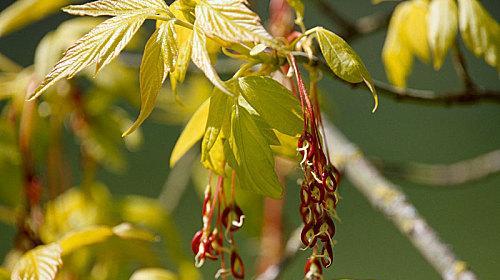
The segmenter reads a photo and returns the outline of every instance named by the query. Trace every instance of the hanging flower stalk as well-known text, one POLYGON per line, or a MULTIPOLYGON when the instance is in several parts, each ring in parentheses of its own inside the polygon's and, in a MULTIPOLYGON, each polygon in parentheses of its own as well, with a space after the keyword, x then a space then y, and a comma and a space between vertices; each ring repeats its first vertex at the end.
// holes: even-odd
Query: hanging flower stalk
MULTIPOLYGON (((304 226, 301 232, 301 241, 308 248, 313 248, 313 254, 306 264, 306 276, 310 278, 321 274, 321 266, 328 267, 333 263, 333 237, 335 233, 335 226, 333 221, 338 201, 338 195, 336 191, 340 180, 340 173, 330 161, 330 158, 324 148, 320 131, 321 121, 321 115, 319 111, 319 106, 313 104, 308 94, 294 57, 289 55, 289 61, 296 78, 298 94, 303 112, 304 120, 303 132, 298 141, 298 150, 302 158, 300 164, 304 174, 304 178, 301 184, 300 195, 300 212, 304 226)), ((314 96, 317 105, 316 94, 314 96)))
MULTIPOLYGON (((333 238, 335 231, 333 219, 338 201, 337 189, 340 177, 338 170, 331 164, 321 132, 321 116, 315 91, 315 80, 309 96, 294 57, 298 52, 315 61, 322 58, 339 78, 354 84, 364 82, 373 94, 377 105, 376 92, 370 75, 359 57, 341 37, 321 27, 307 29, 303 22, 304 8, 300 1, 289 1, 296 13, 295 23, 302 33, 294 32, 292 24, 273 37, 262 25, 259 16, 250 9, 245 0, 176 0, 168 6, 164 0, 122 0, 118 6, 114 0, 98 0, 84 4, 68 6, 63 10, 71 14, 83 16, 110 16, 73 44, 28 98, 34 99, 61 80, 73 77, 89 66, 95 66, 96 74, 114 60, 122 51, 146 20, 155 21, 155 29, 145 46, 139 73, 141 101, 141 111, 136 121, 123 135, 127 136, 136 130, 152 112, 164 83, 169 76, 172 91, 177 93, 178 85, 184 81, 191 61, 214 86, 213 94, 194 113, 173 150, 170 162, 172 166, 199 140, 201 140, 201 164, 219 177, 214 187, 210 181, 205 192, 202 210, 203 226, 193 237, 192 246, 196 266, 201 267, 206 260, 219 260, 221 265, 216 277, 232 276, 238 279, 244 278, 244 266, 233 237, 243 224, 244 215, 234 198, 235 186, 274 199, 282 198, 284 191, 275 171, 275 155, 293 157, 295 147, 286 144, 297 142, 304 176, 300 190, 300 212, 304 225, 301 236, 305 246, 312 249, 312 255, 306 266, 306 277, 312 279, 321 277, 322 267, 329 267, 333 260, 333 238), (242 63, 232 78, 226 81, 221 78, 213 62, 214 49, 221 50, 221 54, 242 63), (296 99, 288 89, 272 78, 272 74, 287 62, 295 74, 297 86, 296 99), (225 195, 225 180, 231 179, 230 196, 225 195), (314 39, 318 43, 322 57, 314 46, 314 39)), ((285 12, 285 1, 280 2, 275 8, 285 12)), ((291 21, 291 16, 275 19, 291 21)))
POLYGON ((216 275, 216 278, 223 277, 230 275, 237 279, 244 279, 244 265, 242 259, 237 251, 236 243, 234 239, 234 233, 242 227, 245 217, 242 210, 235 201, 234 196, 234 174, 231 184, 231 190, 230 201, 226 202, 224 190, 224 176, 218 176, 217 184, 215 187, 215 193, 212 194, 212 187, 209 182, 205 190, 202 208, 202 215, 203 225, 202 229, 195 233, 191 244, 193 253, 195 254, 195 266, 202 267, 206 259, 213 260, 220 260, 221 265, 216 275), (230 270, 226 268, 225 254, 229 255, 230 270), (215 227, 211 226, 215 214, 215 227))

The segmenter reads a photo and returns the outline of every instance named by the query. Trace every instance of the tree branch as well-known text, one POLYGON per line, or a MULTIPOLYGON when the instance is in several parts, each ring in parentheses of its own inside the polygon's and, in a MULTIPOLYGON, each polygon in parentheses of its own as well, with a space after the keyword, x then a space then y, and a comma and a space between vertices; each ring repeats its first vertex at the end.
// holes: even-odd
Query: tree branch
POLYGON ((320 11, 324 14, 334 23, 344 30, 344 33, 341 33, 341 37, 348 41, 355 39, 360 36, 372 33, 387 27, 389 23, 392 16, 392 11, 385 13, 375 13, 371 15, 363 17, 353 22, 348 19, 342 15, 332 6, 324 0, 315 0, 318 6, 320 11))
POLYGON ((448 165, 442 164, 432 165, 434 164, 410 163, 393 163, 380 160, 375 160, 375 165, 386 175, 403 179, 422 184, 433 186, 443 186, 443 187, 463 184, 471 181, 475 181, 496 173, 500 171, 500 150, 496 150, 473 158, 448 165))
MULTIPOLYGON (((338 167, 343 170, 347 178, 368 200, 372 206, 384 214, 401 232, 404 236, 408 238, 419 252, 445 280, 473 280, 477 279, 476 275, 470 270, 465 262, 458 260, 450 248, 438 237, 436 233, 427 223, 414 206, 407 199, 405 194, 396 186, 383 177, 369 161, 365 158, 360 150, 352 143, 335 127, 324 119, 325 139, 329 139, 329 148, 333 153, 332 159, 338 167)), ((288 241, 285 253, 282 260, 279 264, 270 267, 255 279, 259 280, 271 280, 278 279, 282 274, 285 267, 297 254, 301 245, 300 228, 292 233, 288 241)))
POLYGON ((363 156, 362 152, 341 133, 337 128, 325 121, 325 138, 330 140, 330 151, 334 151, 332 159, 344 172, 347 178, 368 200, 372 206, 384 214, 412 243, 421 254, 445 280, 471 280, 477 278, 473 272, 468 268, 465 262, 458 260, 450 248, 441 241, 435 232, 419 214, 417 210, 407 199, 404 193, 396 186, 383 177, 369 161, 363 156))
POLYGON ((464 84, 465 89, 469 91, 474 91, 477 87, 473 81, 468 71, 468 70, 465 59, 461 50, 460 47, 458 39, 456 39, 455 43, 452 48, 454 67, 457 74, 462 80, 464 84))
MULTIPOLYGON (((428 104, 442 105, 465 104, 471 104, 479 102, 485 102, 500 103, 500 91, 496 90, 490 90, 486 89, 474 88, 468 90, 444 92, 438 93, 431 90, 423 90, 407 88, 403 89, 378 80, 374 80, 374 84, 377 92, 400 101, 414 102, 428 104)), ((292 52, 298 62, 319 67, 324 72, 328 74, 332 77, 354 88, 362 87, 368 89, 365 83, 350 83, 341 79, 333 73, 324 60, 317 57, 311 57, 302 52, 292 52)))

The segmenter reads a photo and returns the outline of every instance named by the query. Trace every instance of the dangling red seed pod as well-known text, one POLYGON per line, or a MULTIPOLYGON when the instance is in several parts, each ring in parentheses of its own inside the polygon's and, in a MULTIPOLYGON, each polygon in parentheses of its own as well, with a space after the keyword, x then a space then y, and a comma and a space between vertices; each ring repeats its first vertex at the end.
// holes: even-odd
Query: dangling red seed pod
POLYGON ((314 227, 312 223, 310 224, 306 224, 303 228, 301 232, 301 240, 303 244, 307 247, 311 247, 311 248, 315 246, 317 241, 317 237, 314 231, 314 227))
POLYGON ((322 255, 325 255, 321 258, 321 262, 325 268, 326 268, 330 267, 333 262, 333 250, 331 245, 331 241, 327 241, 329 242, 324 242, 323 245, 322 255), (326 252, 327 256, 325 254, 326 252))
POLYGON ((322 268, 320 263, 317 258, 313 257, 307 260, 304 270, 305 278, 306 279, 312 279, 316 280, 317 279, 321 279, 322 272, 322 268))
POLYGON ((239 229, 243 226, 243 222, 244 216, 243 212, 240 207, 236 204, 232 204, 232 205, 226 207, 223 212, 221 221, 225 228, 230 228, 228 229, 232 232, 236 231, 239 229), (230 213, 234 215, 235 219, 234 219, 230 221, 229 220, 230 213))
POLYGON ((201 239, 203 235, 203 231, 202 230, 198 230, 200 231, 196 232, 192 239, 191 246, 193 252, 196 256, 198 254, 201 242, 201 239))
POLYGON ((231 254, 231 272, 233 276, 237 279, 244 279, 244 274, 245 276, 244 269, 244 265, 242 260, 240 256, 234 250, 231 254))
MULTIPOLYGON (((313 248, 315 252, 312 258, 306 267, 306 279, 321 279, 321 273, 318 269, 322 265, 326 267, 331 266, 333 258, 332 239, 335 233, 335 226, 332 219, 336 215, 335 211, 337 203, 336 191, 340 180, 340 173, 330 162, 323 142, 322 133, 320 133, 320 129, 322 122, 317 99, 314 99, 314 107, 311 101, 305 85, 294 57, 290 54, 289 61, 297 82, 298 96, 300 100, 302 108, 304 120, 304 129, 297 143, 299 153, 302 157, 301 166, 304 173, 304 180, 301 185, 300 196, 300 212, 304 225, 301 234, 301 241, 306 247, 313 248), (323 253, 320 255, 315 255, 320 249, 321 244, 323 253), (314 263, 315 270, 313 272, 310 265, 314 263)), ((312 98, 317 98, 317 94, 311 93, 312 98)), ((314 90, 313 86, 310 90, 314 90)))

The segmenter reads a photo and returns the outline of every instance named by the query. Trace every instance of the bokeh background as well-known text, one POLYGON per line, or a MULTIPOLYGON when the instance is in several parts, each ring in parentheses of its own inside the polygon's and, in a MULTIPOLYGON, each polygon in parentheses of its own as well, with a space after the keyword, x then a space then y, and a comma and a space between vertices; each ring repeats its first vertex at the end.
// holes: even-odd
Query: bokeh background
MULTIPOLYGON (((381 96, 380 106, 376 114, 371 113, 372 100, 367 91, 353 90, 325 76, 321 83, 324 99, 324 107, 330 114, 334 123, 369 156, 395 162, 452 163, 500 148, 500 108, 498 104, 479 104, 447 107, 405 103, 381 96)), ((445 189, 432 188, 398 180, 392 180, 399 184, 429 223, 452 248, 459 257, 467 261, 481 279, 499 279, 500 262, 500 175, 494 175, 473 183, 445 189)), ((374 211, 363 197, 345 180, 339 189, 343 199, 338 209, 342 221, 337 227, 334 268, 326 271, 327 278, 384 279, 438 279, 440 278, 405 238, 379 213, 374 211)), ((119 174, 101 172, 98 177, 106 183, 115 195, 137 194, 154 197, 158 196, 170 171, 168 165, 171 150, 181 130, 181 126, 171 126, 148 121, 143 126, 144 142, 140 151, 127 154, 128 164, 127 170, 119 174)), ((26 66, 32 64, 35 48, 41 37, 69 17, 61 13, 0 39, 0 52, 26 66)), ((449 56, 442 70, 435 72, 432 68, 417 61, 409 81, 409 86, 424 89, 447 90, 460 89, 462 84, 455 74, 449 56)), ((186 252, 190 252, 190 238, 201 225, 199 197, 192 187, 188 189, 174 213, 174 219, 182 235, 186 252)), ((374 78, 386 80, 380 56, 386 30, 356 40, 352 45, 360 55, 374 78)), ((374 6, 367 0, 344 1, 332 0, 331 4, 352 20, 379 11, 387 10, 395 4, 390 2, 374 6)), ((484 88, 500 89, 497 71, 466 51, 466 58, 473 79, 484 88)), ((287 186, 285 217, 285 230, 289 232, 299 225, 297 186, 292 183, 287 186)), ((333 30, 340 30, 311 4, 306 0, 306 26, 322 25, 333 30)), ((249 271, 253 271, 253 263, 258 253, 258 240, 241 238, 241 249, 249 271)), ((302 252, 286 269, 283 279, 300 279, 308 252, 302 252)), ((15 230, 0 223, 0 261, 12 243, 15 230)), ((500 21, 500 0, 481 0, 495 19, 500 21)), ((268 18, 268 1, 255 0, 262 19, 268 18)), ((201 270, 206 279, 212 278, 215 267, 209 265, 201 270)), ((0 0, 0 10, 14 1, 0 0)), ((76 153, 77 147, 71 145, 68 154, 76 153)))

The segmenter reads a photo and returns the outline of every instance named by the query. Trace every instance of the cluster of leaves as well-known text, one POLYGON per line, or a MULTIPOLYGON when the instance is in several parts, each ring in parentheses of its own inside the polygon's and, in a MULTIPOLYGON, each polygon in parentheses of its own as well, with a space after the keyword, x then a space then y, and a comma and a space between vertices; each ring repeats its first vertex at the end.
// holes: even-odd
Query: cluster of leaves
POLYGON ((477 56, 482 58, 490 65, 500 71, 500 25, 491 17, 478 0, 411 0, 398 4, 391 19, 382 55, 389 81, 399 87, 405 87, 407 79, 412 67, 415 56, 425 63, 429 62, 429 59, 432 53, 433 65, 435 70, 440 69, 450 48, 457 47, 456 40, 458 29, 466 47, 477 56))
MULTIPOLYGON (((361 60, 345 41, 333 33, 320 27, 309 30, 290 43, 273 37, 261 25, 259 17, 240 0, 178 0, 169 6, 162 0, 128 1, 99 0, 85 4, 68 6, 63 10, 73 15, 100 16, 112 16, 88 31, 94 20, 73 20, 63 25, 40 44, 34 70, 28 69, 14 75, 15 79, 24 78, 36 84, 40 76, 46 75, 35 90, 29 90, 27 81, 19 91, 33 100, 46 91, 51 91, 39 106, 48 108, 50 120, 58 121, 59 128, 65 119, 72 118, 75 135, 80 138, 85 155, 96 161, 108 161, 115 157, 101 154, 117 144, 101 142, 103 133, 92 132, 97 122, 93 117, 109 118, 115 92, 130 92, 131 86, 120 84, 115 73, 125 71, 114 63, 110 64, 133 40, 134 36, 146 20, 156 20, 156 27, 145 46, 139 74, 141 112, 137 120, 123 135, 131 135, 153 111, 163 84, 169 75, 172 91, 176 93, 178 84, 184 81, 190 60, 200 69, 215 87, 210 98, 199 107, 187 125, 172 154, 171 165, 175 164, 198 140, 202 139, 201 160, 204 167, 222 176, 234 169, 237 177, 238 186, 256 193, 275 198, 282 197, 282 188, 274 169, 274 155, 281 155, 296 158, 295 146, 302 131, 303 109, 293 93, 269 76, 286 63, 293 50, 314 53, 313 40, 316 39, 327 63, 340 78, 353 83, 365 82, 376 96, 371 78, 361 60), (220 49, 228 57, 237 59, 243 63, 231 79, 223 81, 215 69, 216 54, 220 49), (92 85, 96 90, 89 89, 76 82, 64 80, 80 74, 84 79, 88 74, 100 77, 92 85), (75 41, 59 60, 58 54, 74 37, 75 41), (58 108, 58 104, 68 104, 69 108, 56 110, 61 114, 55 114, 49 109, 58 108), (95 71, 88 73, 87 67, 95 64, 95 71), (48 71, 47 66, 55 63, 55 67, 48 71), (110 89, 110 93, 103 93, 102 88, 110 89), (80 94, 85 87, 85 94, 80 94)), ((43 271, 52 280, 60 263, 60 256, 68 252, 65 239, 49 238, 41 234, 45 243, 54 242, 26 253, 14 270, 14 276, 24 273, 35 275, 43 271), (50 268, 30 271, 30 263, 49 260, 50 268)), ((12 15, 34 5, 16 3, 4 16, 3 32, 7 32, 48 13, 66 2, 62 1, 48 5, 39 4, 41 15, 20 21, 12 15)), ((109 233, 110 229, 99 228, 97 233, 87 234, 96 238, 82 242, 88 244, 104 240, 101 230, 109 233)), ((298 14, 297 22, 301 24, 303 5, 298 1, 291 1, 298 14)), ((12 91, 11 98, 21 106, 25 95, 12 91)), ((50 219, 47 211, 46 224, 68 221, 64 218, 50 219)), ((110 131, 123 126, 114 124, 104 130, 110 131)), ((99 222, 92 218, 88 226, 99 222)), ((42 228, 41 232, 50 235, 51 231, 47 231, 42 228)), ((80 231, 74 236, 83 236, 80 231)), ((110 165, 118 165, 113 160, 110 165)))
MULTIPOLYGON (((100 16, 112 16, 85 35, 70 47, 32 95, 34 99, 59 80, 71 77, 89 65, 95 64, 97 73, 120 53, 146 19, 156 20, 156 30, 146 44, 140 70, 141 112, 136 122, 124 135, 132 133, 151 113, 163 83, 169 74, 174 91, 177 83, 183 81, 190 61, 202 70, 215 87, 211 99, 201 106, 187 126, 187 130, 174 151, 172 164, 200 138, 200 127, 205 126, 202 144, 202 160, 205 166, 217 173, 223 174, 226 161, 236 170, 241 186, 272 197, 280 197, 281 189, 274 172, 272 151, 268 146, 279 146, 279 137, 276 132, 293 137, 300 134, 300 110, 298 102, 287 89, 266 76, 283 64, 283 60, 295 47, 273 38, 262 26, 258 17, 241 0, 223 1, 175 1, 169 8, 163 0, 152 1, 122 1, 119 6, 112 0, 102 0, 81 5, 67 6, 64 11, 77 15, 100 16), (217 45, 226 55, 247 61, 229 81, 222 81, 212 64, 208 43, 217 45), (256 178, 262 178, 262 182, 255 182, 256 178), (196 130, 197 134, 191 133, 191 129, 196 130)), ((322 28, 314 28, 305 33, 304 41, 317 37, 326 60, 338 76, 352 83, 365 81, 374 92, 370 75, 355 52, 337 35, 322 28)))

